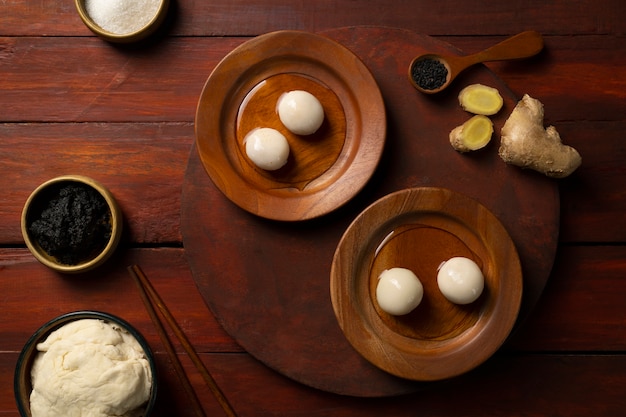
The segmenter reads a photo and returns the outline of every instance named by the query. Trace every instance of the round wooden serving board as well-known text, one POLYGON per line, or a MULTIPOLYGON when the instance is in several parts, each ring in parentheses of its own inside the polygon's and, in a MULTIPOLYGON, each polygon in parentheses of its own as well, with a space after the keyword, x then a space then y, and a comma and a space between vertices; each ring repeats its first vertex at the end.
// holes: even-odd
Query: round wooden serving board
POLYGON ((446 92, 432 96, 423 95, 411 87, 407 78, 407 68, 414 57, 425 52, 460 53, 455 48, 438 40, 406 30, 374 27, 357 27, 332 30, 323 34, 352 50, 371 71, 380 88, 387 114, 387 138, 381 162, 366 187, 345 205, 327 215, 312 220, 291 222, 269 220, 244 211, 223 195, 207 175, 195 147, 191 152, 183 187, 181 225, 185 249, 195 281, 204 299, 229 334, 254 357, 284 375, 309 386, 340 394, 368 397, 395 395, 422 389, 428 383, 411 381, 391 375, 368 362, 349 343, 338 325, 331 302, 329 286, 331 266, 337 245, 350 223, 371 203, 393 192, 414 187, 441 187, 469 196, 490 210, 506 228, 517 248, 523 275, 523 298, 519 319, 526 317, 539 297, 550 274, 557 244, 559 224, 558 183, 535 173, 504 164, 497 155, 500 129, 518 100, 503 82, 482 65, 463 73, 446 92), (493 119, 496 133, 492 142, 484 149, 469 156, 452 151, 448 139, 449 131, 470 117, 459 106, 456 97, 461 88, 472 83, 481 83, 498 88, 506 101, 504 107, 493 119))

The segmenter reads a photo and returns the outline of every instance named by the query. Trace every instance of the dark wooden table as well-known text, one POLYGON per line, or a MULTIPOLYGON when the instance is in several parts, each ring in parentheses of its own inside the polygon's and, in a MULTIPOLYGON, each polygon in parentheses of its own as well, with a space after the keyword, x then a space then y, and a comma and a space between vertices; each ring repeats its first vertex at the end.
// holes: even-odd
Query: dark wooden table
MULTIPOLYGON (((547 2, 536 0, 524 2, 399 1, 315 2, 258 1, 174 2, 166 27, 152 42, 134 47, 116 47, 93 36, 78 18, 72 0, 39 2, 20 0, 3 3, 0 18, 0 321, 0 416, 18 416, 13 397, 13 373, 18 354, 28 337, 44 322, 65 312, 83 309, 104 310, 132 322, 146 337, 156 352, 161 379, 157 416, 191 416, 191 410, 155 330, 125 269, 130 263, 140 264, 172 311, 240 416, 296 415, 499 416, 621 416, 626 412, 626 199, 626 8, 620 0, 547 2), (210 72, 227 53, 250 38, 273 30, 292 29, 319 32, 355 25, 388 26, 431 35, 471 54, 520 31, 534 29, 545 35, 545 52, 527 62, 488 64, 517 97, 527 93, 545 103, 546 123, 555 125, 565 141, 580 150, 584 164, 573 176, 560 181, 560 237, 553 269, 544 292, 530 316, 503 349, 476 371, 416 393, 390 398, 363 398, 337 395, 303 385, 265 366, 247 353, 222 328, 198 292, 185 253, 181 228, 181 192, 194 139, 194 114, 200 92, 210 72), (26 249, 20 232, 20 209, 31 191, 43 181, 68 172, 92 176, 107 185, 119 201, 126 220, 126 235, 114 258, 101 269, 82 276, 62 277, 41 266, 26 249)), ((181 349, 177 348, 209 415, 220 415, 221 410, 181 349)))

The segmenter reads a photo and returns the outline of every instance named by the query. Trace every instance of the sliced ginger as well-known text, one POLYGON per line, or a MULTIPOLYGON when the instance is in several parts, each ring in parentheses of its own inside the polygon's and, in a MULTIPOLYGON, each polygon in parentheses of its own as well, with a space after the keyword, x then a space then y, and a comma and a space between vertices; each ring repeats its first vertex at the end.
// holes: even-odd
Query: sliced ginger
POLYGON ((501 144, 499 150, 500 158, 506 162, 520 167, 532 169, 554 178, 563 178, 568 176, 580 166, 582 162, 581 157, 577 150, 562 143, 560 136, 553 126, 544 129, 544 109, 542 103, 526 94, 518 103, 505 123, 501 131, 501 144))
POLYGON ((493 132, 493 123, 487 116, 481 115, 475 115, 464 123, 454 129, 450 133, 450 142, 453 148, 460 152, 467 152, 481 149, 487 145, 491 139, 493 132))
POLYGON ((499 112, 503 105, 503 99, 498 90, 494 88, 480 84, 473 84, 466 87, 460 92, 458 97, 460 105, 466 111, 478 115, 493 115, 499 112))

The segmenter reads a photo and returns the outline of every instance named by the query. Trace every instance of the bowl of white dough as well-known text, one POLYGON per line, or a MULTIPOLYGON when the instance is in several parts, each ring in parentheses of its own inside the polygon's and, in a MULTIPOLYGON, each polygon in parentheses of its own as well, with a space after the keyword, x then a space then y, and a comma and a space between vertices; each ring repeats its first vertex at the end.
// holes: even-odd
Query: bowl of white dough
POLYGON ((169 0, 75 0, 77 11, 85 25, 95 34, 108 41, 118 43, 130 43, 142 40, 154 33, 165 19, 169 5, 169 0))
POLYGON ((124 320, 110 314, 96 311, 77 311, 62 315, 51 320, 38 329, 28 340, 18 358, 14 376, 14 391, 18 409, 22 417, 64 417, 77 415, 88 416, 150 416, 156 400, 157 386, 155 361, 149 346, 140 333, 124 320))

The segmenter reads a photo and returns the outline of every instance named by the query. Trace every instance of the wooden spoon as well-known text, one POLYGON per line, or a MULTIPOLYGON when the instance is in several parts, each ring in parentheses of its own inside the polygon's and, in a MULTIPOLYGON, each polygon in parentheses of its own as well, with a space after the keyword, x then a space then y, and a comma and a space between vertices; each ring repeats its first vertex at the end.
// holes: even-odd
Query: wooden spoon
POLYGON ((412 85, 418 90, 424 93, 429 94, 437 93, 447 88, 456 77, 464 70, 469 67, 478 63, 493 61, 507 60, 525 58, 535 55, 541 51, 543 47, 543 40, 541 34, 535 31, 525 31, 501 42, 481 52, 475 54, 464 56, 443 56, 436 54, 427 54, 416 57, 411 63, 408 72, 409 79, 412 85), (420 80, 419 67, 424 64, 442 67, 436 63, 441 63, 447 71, 446 78, 442 85, 427 85, 428 81, 420 80))

